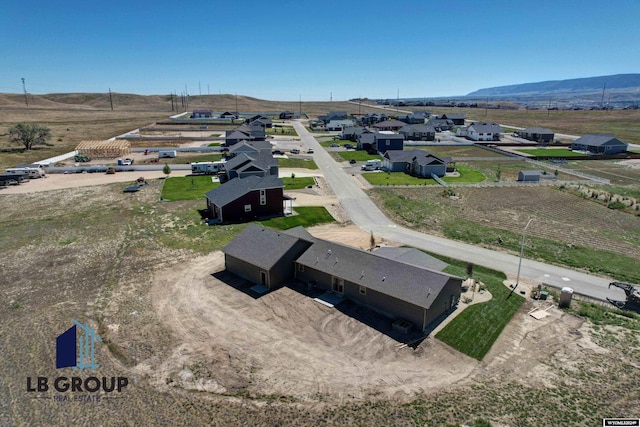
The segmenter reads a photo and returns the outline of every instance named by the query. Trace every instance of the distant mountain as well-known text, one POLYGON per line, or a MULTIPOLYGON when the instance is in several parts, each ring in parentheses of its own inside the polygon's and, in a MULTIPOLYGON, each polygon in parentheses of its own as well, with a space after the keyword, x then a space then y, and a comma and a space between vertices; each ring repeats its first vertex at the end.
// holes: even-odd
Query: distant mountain
POLYGON ((602 91, 606 84, 606 91, 624 91, 635 92, 640 91, 640 74, 620 74, 614 75, 585 78, 572 79, 520 84, 481 89, 466 95, 472 97, 503 96, 526 95, 532 96, 550 94, 576 94, 602 91))

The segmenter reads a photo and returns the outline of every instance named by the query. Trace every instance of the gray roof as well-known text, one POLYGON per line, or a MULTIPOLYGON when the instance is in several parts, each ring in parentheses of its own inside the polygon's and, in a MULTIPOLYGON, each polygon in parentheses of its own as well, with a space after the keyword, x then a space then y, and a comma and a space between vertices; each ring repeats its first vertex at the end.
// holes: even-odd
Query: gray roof
POLYGON ((398 120, 385 120, 387 121, 380 122, 373 125, 373 127, 380 128, 386 128, 395 127, 400 128, 406 125, 407 124, 398 120))
POLYGON ((466 115, 464 114, 456 113, 453 113, 449 114, 444 114, 443 113, 442 118, 450 119, 453 120, 466 119, 466 115))
POLYGON ((243 150, 257 153, 261 150, 271 150, 272 148, 270 141, 242 141, 237 144, 233 145, 229 150, 230 153, 234 153, 243 150), (246 149, 249 148, 249 150, 246 149))
POLYGON ((252 191, 263 189, 284 188, 284 184, 280 179, 275 176, 269 175, 263 177, 253 176, 242 178, 234 178, 206 193, 206 198, 216 205, 222 207, 234 201, 252 191))
POLYGON ((587 134, 575 140, 572 144, 579 144, 589 146, 598 146, 607 145, 612 146, 623 145, 627 148, 628 144, 617 139, 614 135, 610 134, 587 134))
POLYGON ((519 170, 519 175, 526 176, 533 176, 533 177, 542 175, 542 171, 540 170, 521 170, 520 172, 519 170))
POLYGON ((273 166, 278 166, 278 160, 272 157, 271 150, 261 150, 256 153, 241 153, 228 160, 225 165, 225 169, 228 171, 244 168, 246 164, 250 163, 260 168, 265 170, 273 166))
POLYGON ((519 133, 536 134, 554 134, 554 133, 551 129, 538 127, 530 127, 519 131, 519 133))
POLYGON ((406 125, 399 129, 400 134, 401 133, 435 133, 435 129, 433 126, 427 125, 419 125, 413 124, 411 125, 406 125))
POLYGON ((285 230, 284 232, 298 238, 309 241, 314 241, 315 239, 305 228, 301 226, 298 226, 291 229, 285 230))
POLYGON ((410 150, 406 150, 402 151, 398 150, 393 150, 387 151, 383 156, 392 162, 412 162, 414 158, 423 159, 432 159, 427 164, 432 162, 434 158, 444 163, 444 160, 435 156, 424 150, 418 149, 414 149, 410 150))
POLYGON ((445 125, 449 126, 453 126, 453 121, 449 119, 430 119, 427 123, 428 126, 432 126, 437 127, 445 125))
POLYGON ((241 232, 226 246, 222 250, 224 253, 243 260, 266 270, 271 269, 299 240, 299 238, 285 233, 266 228, 254 223, 251 223, 241 232))
POLYGON ((312 246, 297 259, 297 263, 305 266, 365 287, 424 308, 429 308, 435 299, 449 280, 457 277, 393 260, 375 254, 324 240, 316 239, 312 246))
POLYGON ((424 267, 436 271, 443 271, 448 265, 446 262, 427 254, 417 249, 403 247, 399 248, 391 247, 382 247, 375 250, 374 254, 390 259, 394 260, 419 267, 424 267))
POLYGON ((489 122, 473 122, 468 128, 468 129, 472 127, 479 133, 504 133, 502 127, 495 123, 489 122))

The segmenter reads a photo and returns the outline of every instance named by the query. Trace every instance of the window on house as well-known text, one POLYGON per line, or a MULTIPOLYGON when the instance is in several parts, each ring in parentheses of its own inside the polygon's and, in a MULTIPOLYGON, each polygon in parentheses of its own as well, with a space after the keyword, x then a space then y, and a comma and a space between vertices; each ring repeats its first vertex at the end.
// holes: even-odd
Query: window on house
POLYGON ((298 271, 303 272, 304 270, 304 265, 300 264, 296 264, 298 265, 298 271))
POLYGON ((266 205, 266 190, 260 190, 260 205, 266 205))
POLYGON ((386 140, 386 145, 389 146, 390 144, 390 140, 386 140))
POLYGON ((366 295, 366 287, 365 287, 361 285, 360 287, 359 285, 359 293, 363 295, 366 295))
POLYGON ((249 203, 248 205, 244 205, 244 208, 245 212, 250 212, 251 210, 251 206, 249 203))

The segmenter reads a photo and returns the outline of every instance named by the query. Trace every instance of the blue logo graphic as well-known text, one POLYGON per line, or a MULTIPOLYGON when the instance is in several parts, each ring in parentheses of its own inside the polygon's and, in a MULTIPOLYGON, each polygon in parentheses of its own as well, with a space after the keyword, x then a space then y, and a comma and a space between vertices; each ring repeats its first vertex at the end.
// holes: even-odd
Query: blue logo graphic
POLYGON ((95 341, 102 342, 102 340, 88 324, 82 324, 73 319, 74 325, 56 338, 56 369, 71 367, 81 370, 85 368, 93 370, 101 366, 95 363, 95 341), (78 329, 81 335, 78 338, 78 329))

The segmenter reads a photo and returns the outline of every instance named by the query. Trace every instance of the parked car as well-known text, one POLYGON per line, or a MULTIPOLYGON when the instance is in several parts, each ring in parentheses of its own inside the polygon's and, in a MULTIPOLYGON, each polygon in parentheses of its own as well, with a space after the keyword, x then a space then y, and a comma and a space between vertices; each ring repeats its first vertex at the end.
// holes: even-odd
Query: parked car
POLYGON ((299 154, 300 152, 300 150, 298 148, 294 148, 289 151, 293 154, 299 154))
POLYGON ((349 149, 354 149, 355 147, 351 144, 344 144, 344 148, 349 149))
POLYGON ((351 164, 355 164, 357 163, 355 159, 352 159, 348 162, 351 164))
POLYGON ((335 147, 340 147, 340 145, 338 144, 333 143, 328 147, 337 148, 335 147))
POLYGON ((309 154, 313 154, 314 152, 314 150, 310 148, 310 149, 307 150, 308 155, 309 154))
POLYGON ((122 164, 126 166, 132 165, 134 162, 134 160, 130 158, 126 158, 126 160, 125 158, 122 164))

